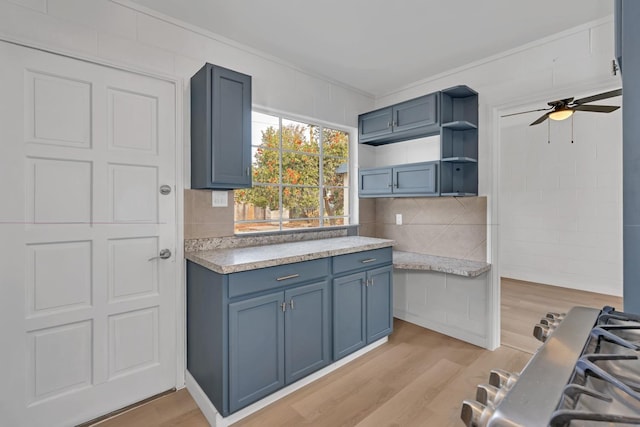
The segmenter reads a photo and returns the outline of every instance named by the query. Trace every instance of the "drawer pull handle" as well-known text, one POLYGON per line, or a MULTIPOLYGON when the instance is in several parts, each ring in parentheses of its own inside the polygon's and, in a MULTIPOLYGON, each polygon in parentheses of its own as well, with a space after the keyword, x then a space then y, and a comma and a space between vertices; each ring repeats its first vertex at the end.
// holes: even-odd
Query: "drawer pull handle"
POLYGON ((293 274, 291 275, 279 277, 275 280, 279 281, 282 281, 299 277, 299 274, 293 274))
POLYGON ((371 258, 362 260, 361 259, 361 263, 365 264, 368 263, 375 262, 376 260, 376 258, 371 258))

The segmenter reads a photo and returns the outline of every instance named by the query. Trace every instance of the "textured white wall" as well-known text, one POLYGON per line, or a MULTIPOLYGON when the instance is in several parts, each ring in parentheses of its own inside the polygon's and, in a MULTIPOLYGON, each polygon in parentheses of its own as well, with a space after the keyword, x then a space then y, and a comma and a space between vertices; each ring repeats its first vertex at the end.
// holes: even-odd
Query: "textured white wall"
MULTIPOLYGON (((536 118, 535 114, 502 119, 500 159, 501 167, 500 211, 501 241, 500 249, 502 276, 622 296, 622 118, 621 109, 609 114, 577 112, 574 117, 574 141, 571 145, 571 120, 550 123, 551 142, 547 143, 547 123, 531 127, 527 125, 536 118)), ((605 101, 613 105, 621 105, 621 97, 605 101)))

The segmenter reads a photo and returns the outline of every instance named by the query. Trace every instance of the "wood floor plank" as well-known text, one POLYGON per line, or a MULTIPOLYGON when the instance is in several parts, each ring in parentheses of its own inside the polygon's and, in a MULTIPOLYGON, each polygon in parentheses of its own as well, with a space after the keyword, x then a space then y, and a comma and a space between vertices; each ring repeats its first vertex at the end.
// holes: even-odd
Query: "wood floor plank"
POLYGON ((533 326, 548 312, 567 312, 572 306, 583 306, 601 308, 606 305, 622 308, 622 298, 608 295, 522 281, 506 278, 501 278, 501 345, 512 347, 532 354, 543 344, 532 336, 533 326))
POLYGON ((426 420, 433 415, 429 407, 429 403, 463 367, 446 359, 441 359, 420 375, 411 381, 390 399, 380 406, 357 424, 357 427, 407 426, 420 420, 426 420))

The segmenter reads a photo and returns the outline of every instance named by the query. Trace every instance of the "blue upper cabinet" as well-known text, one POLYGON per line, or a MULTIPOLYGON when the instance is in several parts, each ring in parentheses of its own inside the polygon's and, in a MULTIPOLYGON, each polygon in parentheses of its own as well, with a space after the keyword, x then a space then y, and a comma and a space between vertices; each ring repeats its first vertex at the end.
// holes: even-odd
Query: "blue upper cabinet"
POLYGON ((230 189, 251 187, 251 77, 228 69, 207 63, 191 78, 191 189, 230 189))
POLYGON ((425 136, 439 134, 438 93, 433 93, 388 107, 363 114, 359 116, 359 142, 371 145, 380 145, 425 136))
POLYGON ((359 116, 359 142, 364 143, 368 141, 375 141, 387 138, 392 134, 393 112, 392 107, 389 107, 367 113, 359 116))
POLYGON ((395 197, 409 197, 438 196, 438 161, 419 163, 367 169, 361 169, 359 172, 359 184, 358 193, 360 198, 395 197))

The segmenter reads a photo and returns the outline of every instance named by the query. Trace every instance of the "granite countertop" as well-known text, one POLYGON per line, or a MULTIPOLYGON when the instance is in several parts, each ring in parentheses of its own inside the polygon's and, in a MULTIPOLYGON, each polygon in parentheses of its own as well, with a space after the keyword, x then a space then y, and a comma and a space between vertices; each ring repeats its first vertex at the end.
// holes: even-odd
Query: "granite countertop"
POLYGON ((186 252, 185 257, 189 260, 218 273, 226 274, 322 258, 333 256, 392 246, 395 242, 391 240, 356 236, 343 237, 257 246, 237 248, 232 248, 204 251, 186 252))
POLYGON ((393 251, 393 266, 397 269, 434 271, 452 274, 469 277, 475 277, 491 269, 491 264, 484 262, 475 261, 444 257, 400 251, 393 251))

